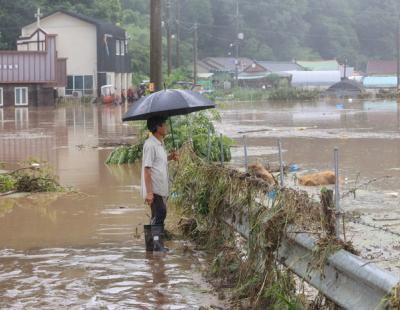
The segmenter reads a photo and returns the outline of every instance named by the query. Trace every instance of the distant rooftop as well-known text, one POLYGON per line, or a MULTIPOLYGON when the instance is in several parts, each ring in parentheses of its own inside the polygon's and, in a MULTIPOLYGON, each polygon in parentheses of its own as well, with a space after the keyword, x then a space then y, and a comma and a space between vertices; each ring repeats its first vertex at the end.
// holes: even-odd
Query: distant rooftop
POLYGON ((397 73, 397 63, 396 61, 386 60, 369 60, 367 64, 367 75, 379 75, 383 76, 388 75, 396 75, 397 73))
MULTIPOLYGON (((235 58, 233 57, 206 57, 208 58, 204 58, 201 62, 202 67, 208 67, 210 71, 232 72, 234 72, 236 68, 235 62, 235 58)), ((239 59, 239 70, 241 71, 253 63, 252 59, 247 58, 243 57, 239 59)))
MULTIPOLYGON (((94 25, 98 27, 100 27, 105 31, 118 36, 120 37, 124 37, 125 33, 124 29, 113 24, 107 21, 91 17, 78 13, 72 12, 65 10, 58 10, 47 14, 41 18, 42 20, 54 15, 59 14, 65 14, 70 16, 81 20, 94 25)), ((26 26, 31 24, 36 23, 36 20, 26 25, 26 26)))
POLYGON ((339 63, 335 60, 322 60, 318 61, 296 61, 296 63, 302 67, 307 70, 314 71, 330 71, 339 70, 339 63))
POLYGON ((268 71, 273 72, 280 72, 291 71, 302 70, 303 68, 299 65, 296 63, 292 62, 288 62, 268 61, 257 61, 257 63, 266 68, 268 71))
POLYGON ((336 83, 340 82, 341 78, 340 70, 334 70, 332 71, 292 71, 288 72, 293 76, 291 82, 292 86, 300 87, 311 86, 331 86, 336 83))
POLYGON ((397 86, 397 77, 395 76, 369 76, 364 78, 363 83, 363 84, 365 88, 396 88, 397 86))

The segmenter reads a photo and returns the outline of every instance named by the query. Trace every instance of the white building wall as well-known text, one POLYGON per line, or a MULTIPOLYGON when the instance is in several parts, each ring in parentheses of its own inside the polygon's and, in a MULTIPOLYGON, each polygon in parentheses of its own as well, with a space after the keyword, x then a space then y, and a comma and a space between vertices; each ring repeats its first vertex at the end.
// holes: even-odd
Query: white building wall
POLYGON ((115 89, 116 95, 118 95, 119 97, 121 90, 121 80, 120 75, 122 74, 118 73, 115 73, 115 89))
MULTIPOLYGON (((67 75, 93 75, 93 90, 95 95, 97 87, 97 34, 95 25, 86 22, 63 13, 58 12, 40 20, 40 25, 43 30, 50 34, 57 34, 56 43, 57 45, 58 57, 63 58, 63 57, 67 58, 67 75)), ((36 22, 22 28, 21 32, 22 36, 30 36, 37 28, 36 22)))

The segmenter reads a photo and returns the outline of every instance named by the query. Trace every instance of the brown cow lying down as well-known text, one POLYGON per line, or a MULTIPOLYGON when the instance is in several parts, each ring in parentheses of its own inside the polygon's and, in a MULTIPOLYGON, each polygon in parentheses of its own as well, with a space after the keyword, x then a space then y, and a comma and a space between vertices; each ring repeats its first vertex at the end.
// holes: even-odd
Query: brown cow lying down
POLYGON ((271 185, 275 185, 276 183, 276 181, 274 177, 264 166, 259 163, 257 163, 249 165, 248 169, 250 174, 262 179, 271 185))
POLYGON ((324 172, 313 173, 315 174, 304 175, 298 178, 300 184, 304 186, 313 186, 324 185, 335 184, 335 173, 332 171, 322 171, 324 172))

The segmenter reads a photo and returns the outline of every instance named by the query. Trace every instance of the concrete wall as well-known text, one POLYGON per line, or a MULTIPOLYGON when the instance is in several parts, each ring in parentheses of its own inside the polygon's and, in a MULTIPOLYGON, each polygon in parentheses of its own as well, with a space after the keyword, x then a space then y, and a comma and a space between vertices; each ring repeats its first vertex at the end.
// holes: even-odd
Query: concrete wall
MULTIPOLYGON (((95 25, 91 24, 70 16, 63 13, 58 12, 41 20, 41 27, 48 33, 53 34, 57 34, 56 40, 58 57, 63 58, 67 58, 67 75, 93 75, 94 84, 93 87, 93 93, 96 94, 97 84, 96 86, 97 76, 97 44, 96 29, 95 25)), ((36 28, 36 23, 33 23, 22 28, 22 36, 26 36, 31 35, 36 28)))

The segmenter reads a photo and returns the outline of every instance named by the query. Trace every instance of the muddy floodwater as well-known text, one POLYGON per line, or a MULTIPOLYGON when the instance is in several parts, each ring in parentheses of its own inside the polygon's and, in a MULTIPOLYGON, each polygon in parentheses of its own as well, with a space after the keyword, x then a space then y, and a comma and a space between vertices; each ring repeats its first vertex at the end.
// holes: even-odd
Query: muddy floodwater
POLYGON ((210 291, 200 272, 204 265, 204 259, 201 254, 185 251, 185 247, 179 242, 170 242, 171 253, 165 256, 146 254, 144 246, 142 225, 148 222, 149 211, 139 196, 140 174, 138 165, 127 167, 107 167, 104 162, 110 151, 109 143, 134 142, 136 129, 121 123, 121 117, 126 107, 101 107, 86 105, 68 105, 55 108, 24 108, 0 109, 0 161, 7 162, 6 169, 16 168, 18 163, 32 157, 47 161, 53 166, 61 184, 71 186, 85 194, 73 195, 38 194, 20 197, 0 197, 0 309, 197 309, 202 305, 218 305, 218 301, 210 291))
MULTIPOLYGON (((19 197, 0 197, 0 309, 197 309, 203 305, 218 305, 218 300, 199 272, 204 266, 204 258, 201 253, 187 252, 180 241, 169 242, 172 252, 165 256, 153 256, 145 253, 141 226, 148 221, 149 212, 139 195, 140 166, 110 167, 103 164, 113 144, 135 141, 136 128, 121 123, 121 117, 126 107, 98 107, 94 105, 66 105, 55 108, 0 108, 0 161, 7 162, 6 169, 17 168, 17 163, 31 157, 48 161, 54 168, 62 185, 72 186, 84 194, 76 195, 37 194, 19 197)), ((246 134, 250 161, 277 162, 277 138, 282 140, 284 162, 297 164, 300 170, 289 174, 284 181, 296 188, 295 176, 310 172, 333 169, 333 149, 338 146, 340 154, 340 184, 342 195, 356 186, 356 197, 348 196, 340 202, 346 217, 346 238, 353 241, 363 257, 400 275, 400 109, 395 101, 323 101, 311 103, 225 103, 218 106, 222 116, 222 123, 217 124, 217 129, 237 140, 232 152, 235 165, 243 165, 242 135, 246 134)), ((315 195, 318 188, 306 189, 315 195)))
MULTIPOLYGON (((219 130, 235 139, 237 144, 233 151, 233 160, 238 165, 243 165, 243 135, 246 135, 250 163, 256 161, 278 163, 277 139, 281 139, 283 147, 283 157, 286 164, 295 163, 300 170, 286 176, 285 183, 297 187, 294 181, 297 176, 323 170, 334 170, 333 149, 339 147, 340 192, 346 196, 341 202, 342 211, 346 213, 345 239, 352 241, 363 257, 383 267, 400 275, 400 104, 394 101, 374 101, 324 100, 319 102, 285 103, 245 103, 225 104, 221 106, 222 123, 218 125, 219 130), (356 197, 345 193, 357 187, 356 197)), ((320 189, 299 187, 316 195, 320 189)))

